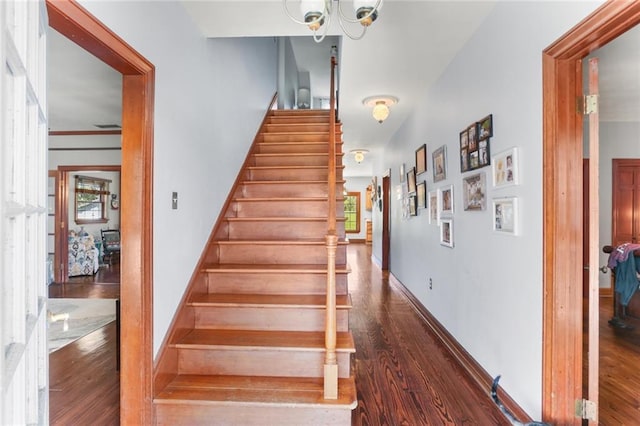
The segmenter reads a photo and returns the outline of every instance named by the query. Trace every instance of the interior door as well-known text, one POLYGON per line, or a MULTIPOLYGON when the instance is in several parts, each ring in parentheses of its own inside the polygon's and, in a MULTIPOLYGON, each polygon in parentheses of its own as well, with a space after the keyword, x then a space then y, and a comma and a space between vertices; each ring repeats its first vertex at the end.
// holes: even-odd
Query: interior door
POLYGON ((588 328, 586 381, 588 406, 594 409, 587 416, 590 425, 598 424, 597 406, 599 394, 599 273, 598 265, 599 257, 599 205, 598 182, 599 158, 599 118, 597 106, 593 107, 593 99, 597 100, 598 92, 598 58, 590 58, 588 64, 588 89, 587 102, 585 102, 589 125, 587 134, 589 143, 588 179, 586 181, 588 185, 588 211, 585 216, 586 221, 583 227, 587 230, 588 240, 588 295, 587 299, 588 309, 588 328))
MULTIPOLYGON (((612 245, 615 246, 625 243, 640 243, 640 159, 614 159, 612 165, 612 245)), ((626 311, 628 315, 640 317, 640 297, 636 294, 630 301, 626 311)))
POLYGON ((389 270, 390 244, 390 173, 387 173, 382 179, 382 202, 383 206, 382 213, 382 261, 381 270, 389 270))

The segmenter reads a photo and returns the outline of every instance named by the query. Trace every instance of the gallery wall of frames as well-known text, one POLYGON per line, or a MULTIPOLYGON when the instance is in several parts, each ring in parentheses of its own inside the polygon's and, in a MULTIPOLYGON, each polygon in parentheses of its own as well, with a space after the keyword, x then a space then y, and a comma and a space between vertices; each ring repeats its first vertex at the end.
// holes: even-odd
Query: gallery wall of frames
POLYGON ((490 114, 466 126, 459 133, 459 150, 456 154, 459 160, 461 180, 453 183, 448 177, 448 156, 446 144, 431 146, 422 143, 415 151, 415 158, 408 164, 402 163, 399 168, 399 184, 396 188, 397 198, 401 200, 402 218, 408 220, 419 216, 426 216, 428 223, 439 227, 440 244, 445 247, 454 248, 454 214, 480 214, 487 217, 487 224, 498 234, 514 236, 518 235, 518 198, 508 192, 508 188, 519 184, 518 147, 513 147, 492 155, 491 150, 491 139, 494 135, 494 115, 490 114), (457 191, 461 191, 462 204, 456 207, 455 202, 457 191), (428 152, 431 148, 430 165, 432 173, 428 173, 428 152), (427 179, 432 176, 431 185, 427 185, 427 179))

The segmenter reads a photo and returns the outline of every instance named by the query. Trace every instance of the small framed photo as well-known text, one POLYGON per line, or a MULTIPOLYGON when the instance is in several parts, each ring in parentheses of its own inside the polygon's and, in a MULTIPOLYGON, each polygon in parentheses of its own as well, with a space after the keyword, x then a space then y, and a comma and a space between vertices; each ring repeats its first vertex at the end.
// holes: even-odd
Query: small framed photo
POLYGON ((518 184, 518 151, 516 147, 514 147, 497 154, 492 158, 492 164, 493 186, 497 188, 507 186, 518 184))
POLYGON ((426 144, 424 144, 419 148, 415 151, 416 169, 416 176, 427 171, 427 167, 426 144))
POLYGON ((434 151, 432 155, 433 163, 433 170, 434 182, 442 181, 442 180, 446 179, 446 146, 444 145, 434 151))
POLYGON ((518 234, 518 201, 517 197, 504 197, 502 198, 497 198, 493 199, 492 207, 493 213, 493 230, 501 234, 516 235, 518 234))
POLYGON ((478 140, 482 141, 489 138, 493 136, 492 113, 478 122, 478 140))
POLYGON ((453 219, 442 219, 440 225, 440 244, 444 246, 452 248, 454 247, 453 232, 453 219))
POLYGON ((429 224, 438 224, 439 220, 439 213, 438 198, 438 194, 436 190, 428 192, 428 196, 429 224))
POLYGON ((472 210, 481 211, 486 209, 486 174, 482 172, 463 178, 463 208, 465 211, 472 210))
POLYGON ((468 151, 467 148, 461 148, 460 153, 460 163, 461 173, 463 173, 470 170, 469 157, 468 151))
POLYGON ((407 188, 409 193, 415 193, 416 191, 416 176, 415 167, 412 167, 407 173, 407 188))
POLYGON ((476 151, 477 149, 477 145, 478 141, 477 136, 477 123, 474 123, 467 127, 468 138, 468 142, 469 152, 476 151))
POLYGON ((415 194, 413 195, 409 195, 409 212, 410 216, 417 216, 417 198, 415 194))
POLYGON ((460 133, 460 138, 459 136, 460 144, 460 148, 463 149, 468 147, 468 129, 466 129, 461 132, 460 133))
POLYGON ((490 164, 489 149, 490 151, 489 143, 489 139, 479 141, 478 146, 479 147, 478 152, 478 162, 480 167, 488 166, 490 164))
POLYGON ((400 166, 400 182, 405 182, 406 176, 405 165, 403 162, 400 166))
POLYGON ((426 207, 426 181, 417 184, 417 194, 416 192, 417 200, 417 205, 418 209, 425 209, 426 207))
POLYGON ((439 189, 439 195, 438 204, 440 208, 440 217, 453 214, 454 208, 454 202, 453 185, 449 185, 439 189))

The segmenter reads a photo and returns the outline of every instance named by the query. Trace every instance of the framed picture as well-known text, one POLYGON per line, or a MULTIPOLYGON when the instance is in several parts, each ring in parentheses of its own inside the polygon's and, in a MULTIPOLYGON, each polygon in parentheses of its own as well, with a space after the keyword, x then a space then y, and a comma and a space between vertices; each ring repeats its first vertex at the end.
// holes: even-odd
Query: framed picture
POLYGON ((426 181, 417 184, 417 208, 422 209, 426 208, 426 181))
POLYGON ((372 179, 371 185, 372 185, 371 199, 372 203, 375 203, 377 200, 377 176, 373 176, 372 179))
POLYGON ((416 196, 415 194, 413 195, 409 195, 409 212, 410 216, 417 216, 417 203, 416 196))
POLYGON ((518 163, 517 148, 513 147, 494 156, 492 161, 493 187, 501 187, 518 184, 518 163))
POLYGON ((400 166, 400 182, 405 182, 406 174, 405 168, 405 164, 403 162, 400 166))
POLYGON ((434 182, 442 181, 442 180, 446 179, 446 146, 444 145, 434 151, 432 155, 433 163, 433 170, 434 182))
POLYGON ((489 138, 493 136, 492 114, 491 114, 479 121, 477 126, 478 132, 478 140, 484 140, 489 138))
POLYGON ((428 192, 428 196, 429 224, 438 224, 439 214, 438 198, 438 194, 436 190, 428 192))
POLYGON ((424 144, 419 148, 415 151, 416 171, 416 176, 427 171, 426 152, 426 144, 424 144))
POLYGON ((489 149, 489 139, 479 141, 478 146, 478 159, 479 167, 487 166, 490 164, 489 149))
POLYGON ((454 244, 453 241, 453 219, 442 219, 440 225, 440 244, 447 247, 453 248, 454 244))
POLYGON ((470 170, 469 157, 468 149, 466 148, 461 148, 460 151, 460 165, 461 173, 463 173, 470 170))
POLYGON ((493 227, 494 231, 504 234, 517 235, 518 233, 518 199, 515 197, 506 197, 502 198, 497 198, 493 199, 493 227))
POLYGON ((486 174, 482 172, 463 178, 463 208, 465 211, 472 210, 486 210, 486 174))
POLYGON ((453 185, 450 185, 439 189, 439 193, 438 204, 440 208, 439 214, 441 218, 444 215, 449 215, 453 214, 454 206, 453 189, 453 185))
POLYGON ((416 191, 416 176, 415 167, 412 167, 407 173, 407 188, 409 193, 415 193, 416 191))
POLYGON ((472 125, 468 126, 467 130, 468 136, 468 144, 469 152, 476 151, 477 149, 477 145, 478 141, 477 136, 477 123, 473 123, 472 125))

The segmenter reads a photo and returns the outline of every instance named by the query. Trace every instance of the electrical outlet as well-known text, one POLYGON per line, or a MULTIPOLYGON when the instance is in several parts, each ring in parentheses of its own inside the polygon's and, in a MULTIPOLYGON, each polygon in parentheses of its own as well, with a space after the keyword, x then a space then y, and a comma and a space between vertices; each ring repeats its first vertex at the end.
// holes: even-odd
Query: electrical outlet
POLYGON ((429 278, 429 289, 432 290, 433 286, 432 278, 429 278))

